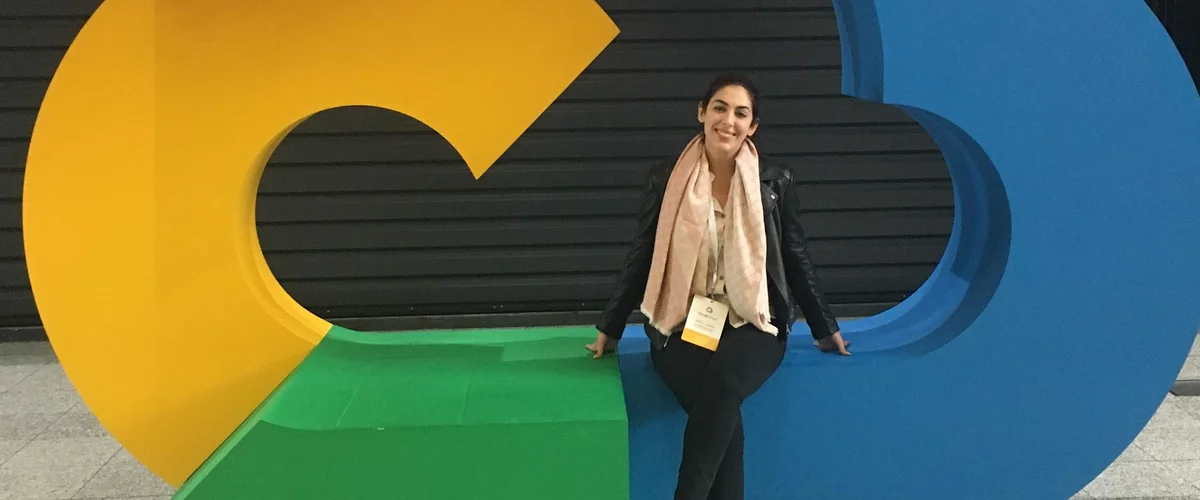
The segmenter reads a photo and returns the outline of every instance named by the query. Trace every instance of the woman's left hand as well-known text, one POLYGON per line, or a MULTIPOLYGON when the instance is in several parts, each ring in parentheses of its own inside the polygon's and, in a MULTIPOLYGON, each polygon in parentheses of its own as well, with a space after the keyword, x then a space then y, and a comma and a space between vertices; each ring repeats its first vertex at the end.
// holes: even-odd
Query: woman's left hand
POLYGON ((817 343, 819 348, 823 351, 828 352, 836 350, 840 354, 844 356, 849 356, 850 354, 847 349, 848 343, 843 340, 839 332, 836 332, 829 337, 822 339, 817 343))

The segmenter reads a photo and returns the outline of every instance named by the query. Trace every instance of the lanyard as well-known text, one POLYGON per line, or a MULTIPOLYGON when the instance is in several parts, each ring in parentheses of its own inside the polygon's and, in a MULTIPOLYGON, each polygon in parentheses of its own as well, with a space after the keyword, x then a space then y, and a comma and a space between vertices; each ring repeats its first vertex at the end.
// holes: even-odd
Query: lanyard
POLYGON ((710 251, 708 256, 710 264, 710 269, 709 278, 707 286, 707 295, 711 298, 715 290, 717 281, 718 274, 717 270, 722 254, 721 240, 718 234, 716 220, 716 209, 715 198, 710 198, 710 210, 708 220, 708 232, 710 247, 710 251))

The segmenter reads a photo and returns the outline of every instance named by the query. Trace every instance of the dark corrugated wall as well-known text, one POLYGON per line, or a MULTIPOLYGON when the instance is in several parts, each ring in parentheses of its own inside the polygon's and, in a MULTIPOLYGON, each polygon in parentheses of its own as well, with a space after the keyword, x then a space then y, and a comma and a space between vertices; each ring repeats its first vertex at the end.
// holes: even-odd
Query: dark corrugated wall
MULTIPOLYGON (((708 81, 721 70, 745 71, 761 89, 760 149, 788 161, 803 184, 806 226, 830 298, 842 314, 868 314, 892 305, 920 286, 939 259, 948 237, 953 210, 949 178, 937 147, 916 123, 894 108, 840 96, 840 51, 835 17, 829 0, 755 1, 736 5, 706 1, 601 0, 622 33, 485 176, 476 181, 446 141, 424 125, 396 113, 371 108, 344 108, 319 112, 287 137, 273 156, 261 183, 257 212, 261 241, 270 266, 285 287, 302 305, 333 321, 360 327, 396 328, 497 323, 495 313, 535 313, 506 320, 515 323, 588 321, 605 300, 632 235, 637 196, 645 170, 654 159, 675 155, 697 130, 696 104, 708 81), (438 314, 460 319, 427 321, 438 314), (461 315, 489 314, 462 321, 461 315)), ((62 52, 98 1, 5 0, 0 6, 0 277, 0 326, 37 324, 21 252, 19 199, 24 157, 37 106, 62 52)))

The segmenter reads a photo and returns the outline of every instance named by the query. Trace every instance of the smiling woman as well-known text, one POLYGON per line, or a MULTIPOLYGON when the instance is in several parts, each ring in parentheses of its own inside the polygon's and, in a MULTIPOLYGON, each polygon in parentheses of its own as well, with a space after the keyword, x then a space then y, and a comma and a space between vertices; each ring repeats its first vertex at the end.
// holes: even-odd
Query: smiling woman
POLYGON ((702 129, 676 159, 666 158, 651 171, 641 199, 637 232, 617 284, 598 324, 596 342, 587 346, 598 359, 623 336, 626 316, 637 304, 646 315, 652 365, 688 415, 674 499, 738 500, 744 496, 742 403, 766 383, 783 361, 797 305, 803 310, 813 335, 822 349, 849 356, 837 322, 826 301, 809 252, 794 177, 787 166, 761 155, 752 139, 760 123, 756 88, 748 78, 724 74, 713 81, 697 109, 702 129))

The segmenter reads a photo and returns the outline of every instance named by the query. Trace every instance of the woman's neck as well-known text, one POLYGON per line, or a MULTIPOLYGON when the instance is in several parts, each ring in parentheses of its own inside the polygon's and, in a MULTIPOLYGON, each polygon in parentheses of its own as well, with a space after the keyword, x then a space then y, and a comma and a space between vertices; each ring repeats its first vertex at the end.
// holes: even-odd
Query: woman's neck
POLYGON ((718 179, 726 179, 731 178, 735 170, 735 159, 731 156, 727 157, 719 154, 714 154, 706 149, 705 153, 709 164, 709 168, 718 179))

